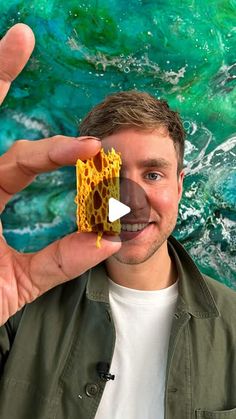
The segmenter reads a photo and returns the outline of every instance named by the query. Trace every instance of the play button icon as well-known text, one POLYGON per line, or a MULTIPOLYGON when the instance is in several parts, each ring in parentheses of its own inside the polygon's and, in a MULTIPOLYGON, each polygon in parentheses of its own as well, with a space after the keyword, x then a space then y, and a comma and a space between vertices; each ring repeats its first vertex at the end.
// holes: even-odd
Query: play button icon
POLYGON ((112 177, 98 182, 92 181, 89 183, 90 187, 89 193, 82 203, 88 221, 92 228, 92 232, 103 232, 102 239, 105 240, 107 236, 114 241, 120 240, 124 242, 135 239, 150 222, 150 207, 149 200, 144 189, 137 183, 125 177, 120 178, 116 177, 112 177))
POLYGON ((108 202, 109 207, 108 210, 108 217, 110 222, 113 222, 119 219, 125 215, 129 213, 130 213, 131 209, 130 207, 117 200, 113 198, 110 198, 108 202))

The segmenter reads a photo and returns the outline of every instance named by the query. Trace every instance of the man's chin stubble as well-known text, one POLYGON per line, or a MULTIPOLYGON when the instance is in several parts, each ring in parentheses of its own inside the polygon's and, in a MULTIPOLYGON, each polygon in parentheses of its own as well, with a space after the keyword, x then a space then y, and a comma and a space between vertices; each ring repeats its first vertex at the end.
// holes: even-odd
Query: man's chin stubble
POLYGON ((143 256, 139 256, 119 255, 119 252, 111 256, 113 257, 110 258, 113 258, 119 262, 120 263, 130 265, 136 265, 141 264, 145 262, 153 256, 159 249, 162 246, 163 242, 162 243, 157 245, 157 244, 147 252, 147 254, 143 256))

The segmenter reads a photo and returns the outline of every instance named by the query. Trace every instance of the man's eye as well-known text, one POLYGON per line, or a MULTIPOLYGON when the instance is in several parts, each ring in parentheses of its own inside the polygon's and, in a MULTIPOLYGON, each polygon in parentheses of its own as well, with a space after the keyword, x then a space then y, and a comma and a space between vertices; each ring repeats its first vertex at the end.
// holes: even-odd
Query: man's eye
POLYGON ((157 180, 162 177, 161 176, 159 173, 154 172, 150 172, 146 174, 145 177, 146 178, 149 180, 153 180, 151 181, 157 180))

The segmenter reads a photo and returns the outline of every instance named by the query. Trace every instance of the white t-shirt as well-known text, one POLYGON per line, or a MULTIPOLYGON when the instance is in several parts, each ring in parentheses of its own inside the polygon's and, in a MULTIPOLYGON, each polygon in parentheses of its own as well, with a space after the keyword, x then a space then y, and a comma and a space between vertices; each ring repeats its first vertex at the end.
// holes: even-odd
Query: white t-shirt
POLYGON ((153 291, 141 291, 120 286, 109 279, 109 287, 110 303, 116 330, 116 340, 114 353, 109 373, 115 374, 115 379, 107 382, 95 419, 157 419, 164 419, 164 396, 167 356, 170 331, 178 294, 178 282, 165 289, 153 291))

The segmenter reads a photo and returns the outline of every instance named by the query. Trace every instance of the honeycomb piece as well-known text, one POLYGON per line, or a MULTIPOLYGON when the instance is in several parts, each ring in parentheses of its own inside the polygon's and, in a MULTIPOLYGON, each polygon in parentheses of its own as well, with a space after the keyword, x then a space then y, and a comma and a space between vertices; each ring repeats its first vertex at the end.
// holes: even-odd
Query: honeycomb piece
POLYGON ((117 153, 112 147, 112 150, 105 153, 103 147, 95 157, 84 161, 78 160, 76 164, 77 188, 77 194, 75 202, 77 203, 77 220, 78 230, 81 232, 98 232, 97 243, 97 247, 100 247, 100 242, 102 235, 104 232, 115 235, 119 234, 121 230, 120 219, 109 223, 108 214, 108 202, 111 197, 120 200, 119 174, 121 163, 120 153, 117 153))

